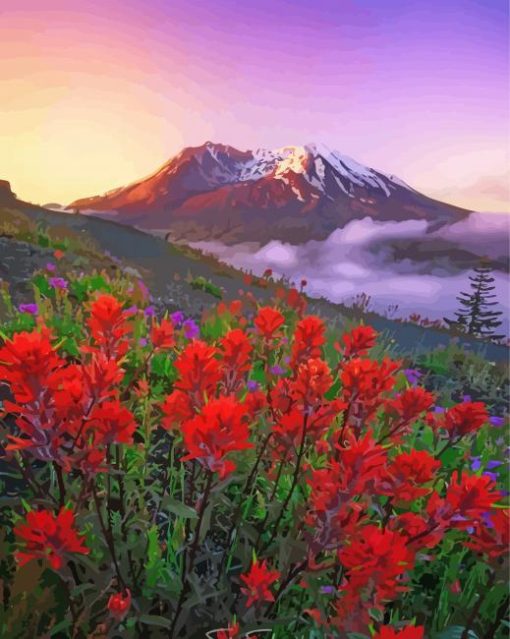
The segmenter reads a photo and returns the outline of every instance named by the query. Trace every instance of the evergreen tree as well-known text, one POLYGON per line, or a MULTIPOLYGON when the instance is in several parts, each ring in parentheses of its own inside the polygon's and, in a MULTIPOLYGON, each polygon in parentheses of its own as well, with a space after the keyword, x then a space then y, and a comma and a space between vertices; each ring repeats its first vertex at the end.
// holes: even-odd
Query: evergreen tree
POLYGON ((494 282, 490 265, 487 260, 482 260, 469 277, 471 292, 461 292, 460 296, 456 298, 460 303, 460 309, 455 313, 457 320, 444 319, 450 327, 460 328, 468 334, 492 339, 493 340, 502 339, 505 335, 498 335, 494 332, 503 322, 499 319, 503 312, 492 308, 497 305, 494 282))

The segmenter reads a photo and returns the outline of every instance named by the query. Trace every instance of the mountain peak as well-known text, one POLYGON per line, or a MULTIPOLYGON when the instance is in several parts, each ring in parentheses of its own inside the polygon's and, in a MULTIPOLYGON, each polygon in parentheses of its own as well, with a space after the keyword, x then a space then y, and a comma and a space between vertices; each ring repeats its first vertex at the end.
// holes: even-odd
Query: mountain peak
POLYGON ((184 237, 190 239, 190 229, 194 229, 192 239, 196 239, 197 228, 203 228, 199 233, 210 240, 211 232, 232 235, 233 227, 237 237, 255 241, 263 237, 292 241, 298 235, 303 240, 323 237, 355 218, 370 217, 381 220, 430 219, 439 223, 464 216, 462 210, 434 201, 415 191, 399 179, 368 167, 322 143, 312 143, 268 149, 240 150, 231 146, 207 140, 203 145, 185 148, 152 175, 135 183, 98 196, 75 201, 70 208, 117 215, 124 221, 147 228, 166 229, 183 229, 184 237))

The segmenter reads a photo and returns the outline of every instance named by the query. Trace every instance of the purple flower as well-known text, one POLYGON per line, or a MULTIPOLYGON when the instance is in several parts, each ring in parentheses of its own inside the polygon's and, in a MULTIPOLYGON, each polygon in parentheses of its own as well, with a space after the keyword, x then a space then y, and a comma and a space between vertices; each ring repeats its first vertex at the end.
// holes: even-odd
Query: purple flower
POLYGON ((503 462, 496 460, 490 460, 489 462, 488 460, 487 466, 486 466, 488 470, 492 470, 502 465, 503 462))
POLYGON ((149 341, 145 338, 140 338, 139 341, 139 345, 143 347, 147 346, 148 342, 149 341))
POLYGON ((440 406, 435 406, 434 411, 436 413, 443 413, 445 412, 445 408, 440 406))
POLYGON ((332 585, 323 585, 325 586, 321 586, 320 589, 321 594, 331 594, 335 593, 336 590, 334 586, 332 585))
POLYGON ((150 298, 150 294, 149 290, 145 284, 142 280, 138 280, 138 285, 141 293, 144 300, 148 300, 150 298))
POLYGON ((285 370, 280 366, 278 365, 276 365, 270 368, 270 372, 274 375, 278 375, 277 376, 286 374, 285 373, 285 370))
POLYGON ((414 386, 418 384, 419 380, 422 376, 421 372, 415 369, 404 369, 404 371, 403 372, 409 384, 413 385, 414 386))
POLYGON ((51 273, 54 273, 56 270, 56 265, 52 263, 47 263, 46 266, 46 270, 51 273))
POLYGON ((504 425, 504 418, 499 416, 491 416, 489 419, 489 423, 494 427, 499 428, 504 425))
POLYGON ((136 305, 132 305, 132 306, 126 309, 125 311, 126 315, 131 316, 135 315, 138 311, 138 307, 136 305))
POLYGON ((258 382, 254 380, 248 380, 247 384, 247 388, 249 392, 255 392, 259 390, 260 386, 258 382))
POLYGON ((495 473, 487 471, 486 471, 482 473, 483 476, 487 476, 488 477, 493 481, 497 481, 498 477, 499 476, 495 473))
POLYGON ((155 309, 154 306, 150 305, 145 308, 144 313, 146 317, 154 317, 155 313, 155 309))
POLYGON ((52 287, 57 290, 66 290, 68 287, 68 283, 64 278, 60 277, 54 277, 49 279, 49 282, 52 287))
POLYGON ((475 472, 479 470, 480 470, 482 463, 481 465, 481 461, 480 457, 471 457, 472 462, 471 465, 471 470, 475 472))
POLYGON ((482 519, 484 523, 487 528, 494 528, 494 525, 491 518, 491 514, 489 512, 486 512, 482 513, 482 519))
POLYGON ((178 328, 182 325, 185 320, 185 316, 183 311, 176 311, 170 315, 170 318, 173 324, 178 328))
POLYGON ((190 318, 183 322, 184 335, 186 339, 194 339, 198 337, 200 333, 200 329, 194 320, 190 318))
POLYGON ((27 313, 33 315, 37 315, 38 313, 38 305, 34 303, 30 303, 28 304, 20 304, 18 308, 19 312, 23 313, 27 313))
POLYGON ((472 401, 472 399, 471 395, 466 394, 465 396, 464 394, 462 399, 464 403, 468 403, 472 401))

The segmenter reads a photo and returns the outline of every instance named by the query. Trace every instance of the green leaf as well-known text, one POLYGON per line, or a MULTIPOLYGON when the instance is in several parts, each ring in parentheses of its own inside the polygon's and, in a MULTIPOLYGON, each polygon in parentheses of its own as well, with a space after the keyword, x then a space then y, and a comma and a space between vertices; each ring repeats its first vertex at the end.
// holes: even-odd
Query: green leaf
POLYGON ((188 519, 195 519, 198 517, 197 513, 194 509, 179 501, 169 496, 168 496, 163 499, 162 504, 162 509, 167 510, 171 512, 180 517, 188 519))
POLYGON ((163 616, 155 615, 141 615, 139 619, 140 623, 151 626, 163 627, 169 629, 171 626, 171 621, 163 616))
MULTIPOLYGON (((463 626, 450 626, 440 633, 441 634, 436 635, 435 639, 461 639, 463 633, 465 629, 463 626)), ((468 633, 468 639, 479 639, 477 635, 471 630, 468 633)))

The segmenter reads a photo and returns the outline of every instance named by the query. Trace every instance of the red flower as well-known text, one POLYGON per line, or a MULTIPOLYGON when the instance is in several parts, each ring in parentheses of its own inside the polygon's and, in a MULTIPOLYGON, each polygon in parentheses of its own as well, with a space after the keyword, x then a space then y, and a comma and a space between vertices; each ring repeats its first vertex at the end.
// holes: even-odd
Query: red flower
POLYGON ((168 430, 172 429, 174 426, 179 425, 183 422, 190 419, 194 416, 193 404, 189 396, 181 390, 175 390, 167 396, 161 408, 165 416, 162 421, 162 426, 168 430))
POLYGON ((129 610, 131 606, 131 594, 130 589, 126 588, 124 593, 119 592, 111 595, 108 601, 107 607, 110 613, 117 621, 121 621, 125 617, 129 610))
POLYGON ((186 346, 175 362, 175 366, 180 375, 179 379, 175 386, 178 389, 186 392, 193 396, 195 403, 199 406, 204 402, 204 395, 210 397, 215 395, 217 385, 222 376, 221 364, 216 357, 218 353, 217 349, 200 340, 194 340, 186 346))
POLYGON ((392 626, 380 626, 379 632, 374 635, 373 639, 424 639, 424 626, 406 626, 405 628, 397 629, 392 626))
POLYGON ((61 569, 66 553, 73 553, 88 554, 89 550, 83 543, 74 526, 75 522, 74 515, 71 510, 62 508, 57 516, 47 510, 31 511, 27 514, 26 523, 18 524, 14 529, 15 535, 25 542, 24 549, 16 552, 17 560, 21 566, 32 560, 47 558, 52 568, 56 570, 61 569))
POLYGON ((388 412, 396 414, 403 425, 408 425, 412 422, 416 421, 420 415, 431 408, 435 401, 435 396, 431 393, 420 387, 410 387, 405 390, 394 399, 388 402, 387 406, 388 412))
POLYGON ((333 379, 328 365, 322 359, 309 359, 299 366, 296 379, 291 386, 291 390, 293 398, 297 399, 305 405, 312 406, 322 401, 325 393, 329 390, 333 383, 333 379))
POLYGON ((224 375, 226 382, 227 388, 230 388, 238 378, 251 368, 250 355, 252 351, 252 346, 248 337, 241 329, 235 329, 228 332, 221 340, 221 349, 223 353, 224 375))
POLYGON ((93 409, 88 426, 87 431, 93 434, 95 441, 102 444, 123 443, 132 443, 133 434, 136 429, 136 423, 132 414, 126 407, 122 406, 118 400, 114 400, 101 403, 93 409))
POLYGON ((298 322, 294 335, 294 342, 292 350, 291 366, 292 368, 308 359, 320 358, 322 354, 322 346, 325 342, 325 326, 323 321, 319 318, 315 316, 307 316, 298 322))
POLYGON ((248 441, 249 433, 248 425, 245 419, 246 407, 231 396, 210 400, 203 408, 200 414, 182 425, 184 444, 188 451, 187 455, 183 457, 182 461, 196 459, 211 472, 218 472, 222 479, 236 469, 236 465, 232 461, 224 459, 229 453, 253 447, 248 441))
POLYGON ((493 490, 496 486, 493 480, 487 476, 470 475, 465 472, 461 474, 456 470, 452 476, 450 484, 447 489, 445 503, 452 511, 454 522, 461 527, 470 527, 469 520, 479 520, 483 518, 484 513, 492 509, 493 505, 501 498, 501 492, 493 490))
POLYGON ((65 254, 62 250, 58 249, 56 249, 53 254, 55 258, 55 259, 59 260, 63 258, 65 254))
POLYGON ((155 348, 166 349, 172 348, 175 344, 174 335, 174 328, 172 322, 167 319, 162 319, 159 324, 156 323, 152 326, 150 334, 151 341, 155 348))
POLYGON ((422 486, 431 481, 434 477, 436 471, 442 464, 426 451, 413 450, 408 453, 403 453, 396 456, 392 461, 388 468, 387 472, 381 480, 378 488, 380 493, 391 497, 396 501, 403 501, 407 502, 412 501, 426 494, 431 490, 422 486))
POLYGON ((474 533, 470 536, 470 540, 466 545, 476 551, 484 553, 493 558, 506 554, 510 543, 510 528, 509 513, 508 509, 495 508, 490 511, 483 514, 481 521, 475 522, 474 529, 474 533))
POLYGON ((255 602, 262 601, 266 601, 270 602, 274 601, 274 597, 270 590, 270 586, 280 578, 281 574, 280 571, 268 569, 266 560, 259 562, 258 560, 254 560, 249 572, 241 575, 241 580, 246 584, 246 588, 242 587, 241 590, 248 598, 246 604, 248 608, 255 602))
POLYGON ((341 379, 343 386, 343 399, 348 402, 353 402, 354 405, 351 409, 351 416, 359 420, 370 418, 384 402, 384 394, 392 390, 395 383, 394 373, 397 371, 399 364, 386 358, 380 362, 355 357, 346 362, 341 371, 341 379))
POLYGON ((284 318, 282 314, 274 308, 268 307, 264 307, 259 309, 258 313, 254 321, 254 323, 259 332, 263 335, 264 339, 269 340, 276 336, 276 332, 284 322, 284 318))
POLYGON ((356 537, 340 551, 339 556, 341 562, 348 570, 348 589, 358 593, 368 587, 373 589, 375 605, 392 599, 400 591, 405 590, 402 584, 402 578, 405 572, 412 569, 414 564, 414 555, 408 547, 406 537, 389 529, 382 530, 374 525, 368 525, 359 529, 356 537))
POLYGON ((118 359, 124 355, 127 351, 129 346, 125 336, 131 332, 131 328, 127 322, 128 314, 122 309, 122 305, 114 296, 107 294, 102 294, 91 304, 90 315, 86 323, 89 327, 92 335, 98 347, 109 357, 118 359))
POLYGON ((397 530, 407 537, 409 545, 413 550, 417 551, 421 548, 432 548, 438 544, 442 538, 444 530, 440 528, 434 523, 431 524, 418 514, 411 512, 405 512, 390 520, 389 525, 392 530, 397 530))
POLYGON ((235 621, 232 625, 229 623, 227 628, 225 628, 218 630, 215 639, 235 639, 238 635, 240 627, 239 623, 235 621))
POLYGON ((463 402, 447 410, 444 415, 444 419, 442 423, 443 427, 447 430, 450 436, 455 438, 464 436, 481 428, 489 419, 485 404, 482 402, 463 402))
POLYGON ((358 357, 364 355, 376 344, 377 333, 371 326, 358 326, 349 333, 343 335, 342 340, 345 346, 343 354, 345 358, 358 357))
POLYGON ((0 351, 0 381, 8 383, 17 402, 26 403, 35 400, 46 385, 48 378, 52 373, 63 365, 63 361, 54 350, 50 342, 51 334, 48 329, 44 328, 40 331, 15 333, 11 341, 7 341, 0 351))

